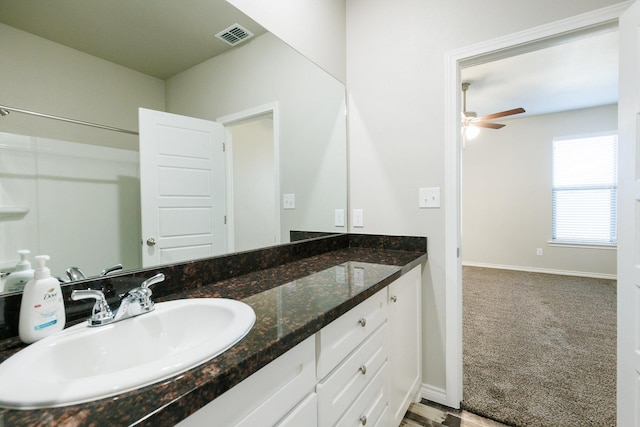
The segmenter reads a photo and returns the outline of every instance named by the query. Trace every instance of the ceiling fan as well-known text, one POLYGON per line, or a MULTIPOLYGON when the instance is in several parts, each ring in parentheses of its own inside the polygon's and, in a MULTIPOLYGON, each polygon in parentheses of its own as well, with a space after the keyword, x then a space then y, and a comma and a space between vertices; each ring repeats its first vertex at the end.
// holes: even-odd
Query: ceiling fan
POLYGON ((471 83, 466 82, 462 83, 463 99, 462 124, 463 129, 467 129, 471 127, 478 127, 494 129, 499 129, 505 126, 504 124, 493 123, 488 121, 494 119, 513 115, 523 113, 525 112, 524 108, 516 108, 479 117, 478 118, 476 112, 468 112, 466 109, 466 93, 471 83))

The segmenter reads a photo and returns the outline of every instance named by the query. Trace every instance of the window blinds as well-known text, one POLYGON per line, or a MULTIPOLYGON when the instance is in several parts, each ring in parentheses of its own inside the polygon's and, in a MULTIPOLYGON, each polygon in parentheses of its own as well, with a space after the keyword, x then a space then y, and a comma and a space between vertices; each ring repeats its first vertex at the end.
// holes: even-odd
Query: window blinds
POLYGON ((576 138, 557 138, 553 140, 552 233, 552 241, 559 243, 590 244, 615 244, 617 240, 616 228, 617 204, 617 135, 611 133, 601 135, 576 138))

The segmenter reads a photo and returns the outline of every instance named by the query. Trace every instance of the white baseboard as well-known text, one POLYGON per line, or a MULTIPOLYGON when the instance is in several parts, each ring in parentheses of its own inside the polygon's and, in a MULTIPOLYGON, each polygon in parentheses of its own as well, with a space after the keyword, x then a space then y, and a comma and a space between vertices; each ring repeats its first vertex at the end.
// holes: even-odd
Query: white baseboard
POLYGON ((589 272, 585 272, 539 268, 507 265, 491 264, 472 262, 467 262, 463 261, 462 266, 480 267, 487 268, 529 272, 551 274, 569 276, 573 276, 595 278, 604 279, 617 280, 617 275, 613 274, 606 274, 589 272))
MULTIPOLYGON (((451 406, 447 401, 446 390, 426 384, 422 383, 420 391, 421 398, 446 406, 451 406)), ((457 406, 455 409, 459 409, 457 406)))

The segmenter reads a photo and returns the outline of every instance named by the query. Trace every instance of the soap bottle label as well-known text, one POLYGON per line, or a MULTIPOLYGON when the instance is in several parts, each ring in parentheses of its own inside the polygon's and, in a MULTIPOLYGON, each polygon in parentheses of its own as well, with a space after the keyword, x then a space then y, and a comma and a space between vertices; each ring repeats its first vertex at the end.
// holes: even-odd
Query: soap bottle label
POLYGON ((38 315, 39 319, 34 326, 34 330, 38 331, 57 324, 58 320, 58 310, 56 305, 59 301, 60 297, 54 288, 51 288, 44 294, 42 303, 34 305, 35 310, 38 315))

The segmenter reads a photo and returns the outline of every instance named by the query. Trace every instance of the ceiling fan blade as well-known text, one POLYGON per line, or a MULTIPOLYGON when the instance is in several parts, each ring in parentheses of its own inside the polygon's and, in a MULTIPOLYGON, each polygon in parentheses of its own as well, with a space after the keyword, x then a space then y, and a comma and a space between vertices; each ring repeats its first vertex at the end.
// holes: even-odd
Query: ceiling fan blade
POLYGON ((475 121, 470 125, 474 126, 486 128, 497 129, 499 129, 505 126, 504 124, 500 124, 487 122, 481 121, 475 121))
POLYGON ((484 116, 478 118, 478 120, 490 120, 507 116, 524 113, 526 111, 522 108, 515 108, 517 109, 513 109, 500 112, 491 114, 484 116))

